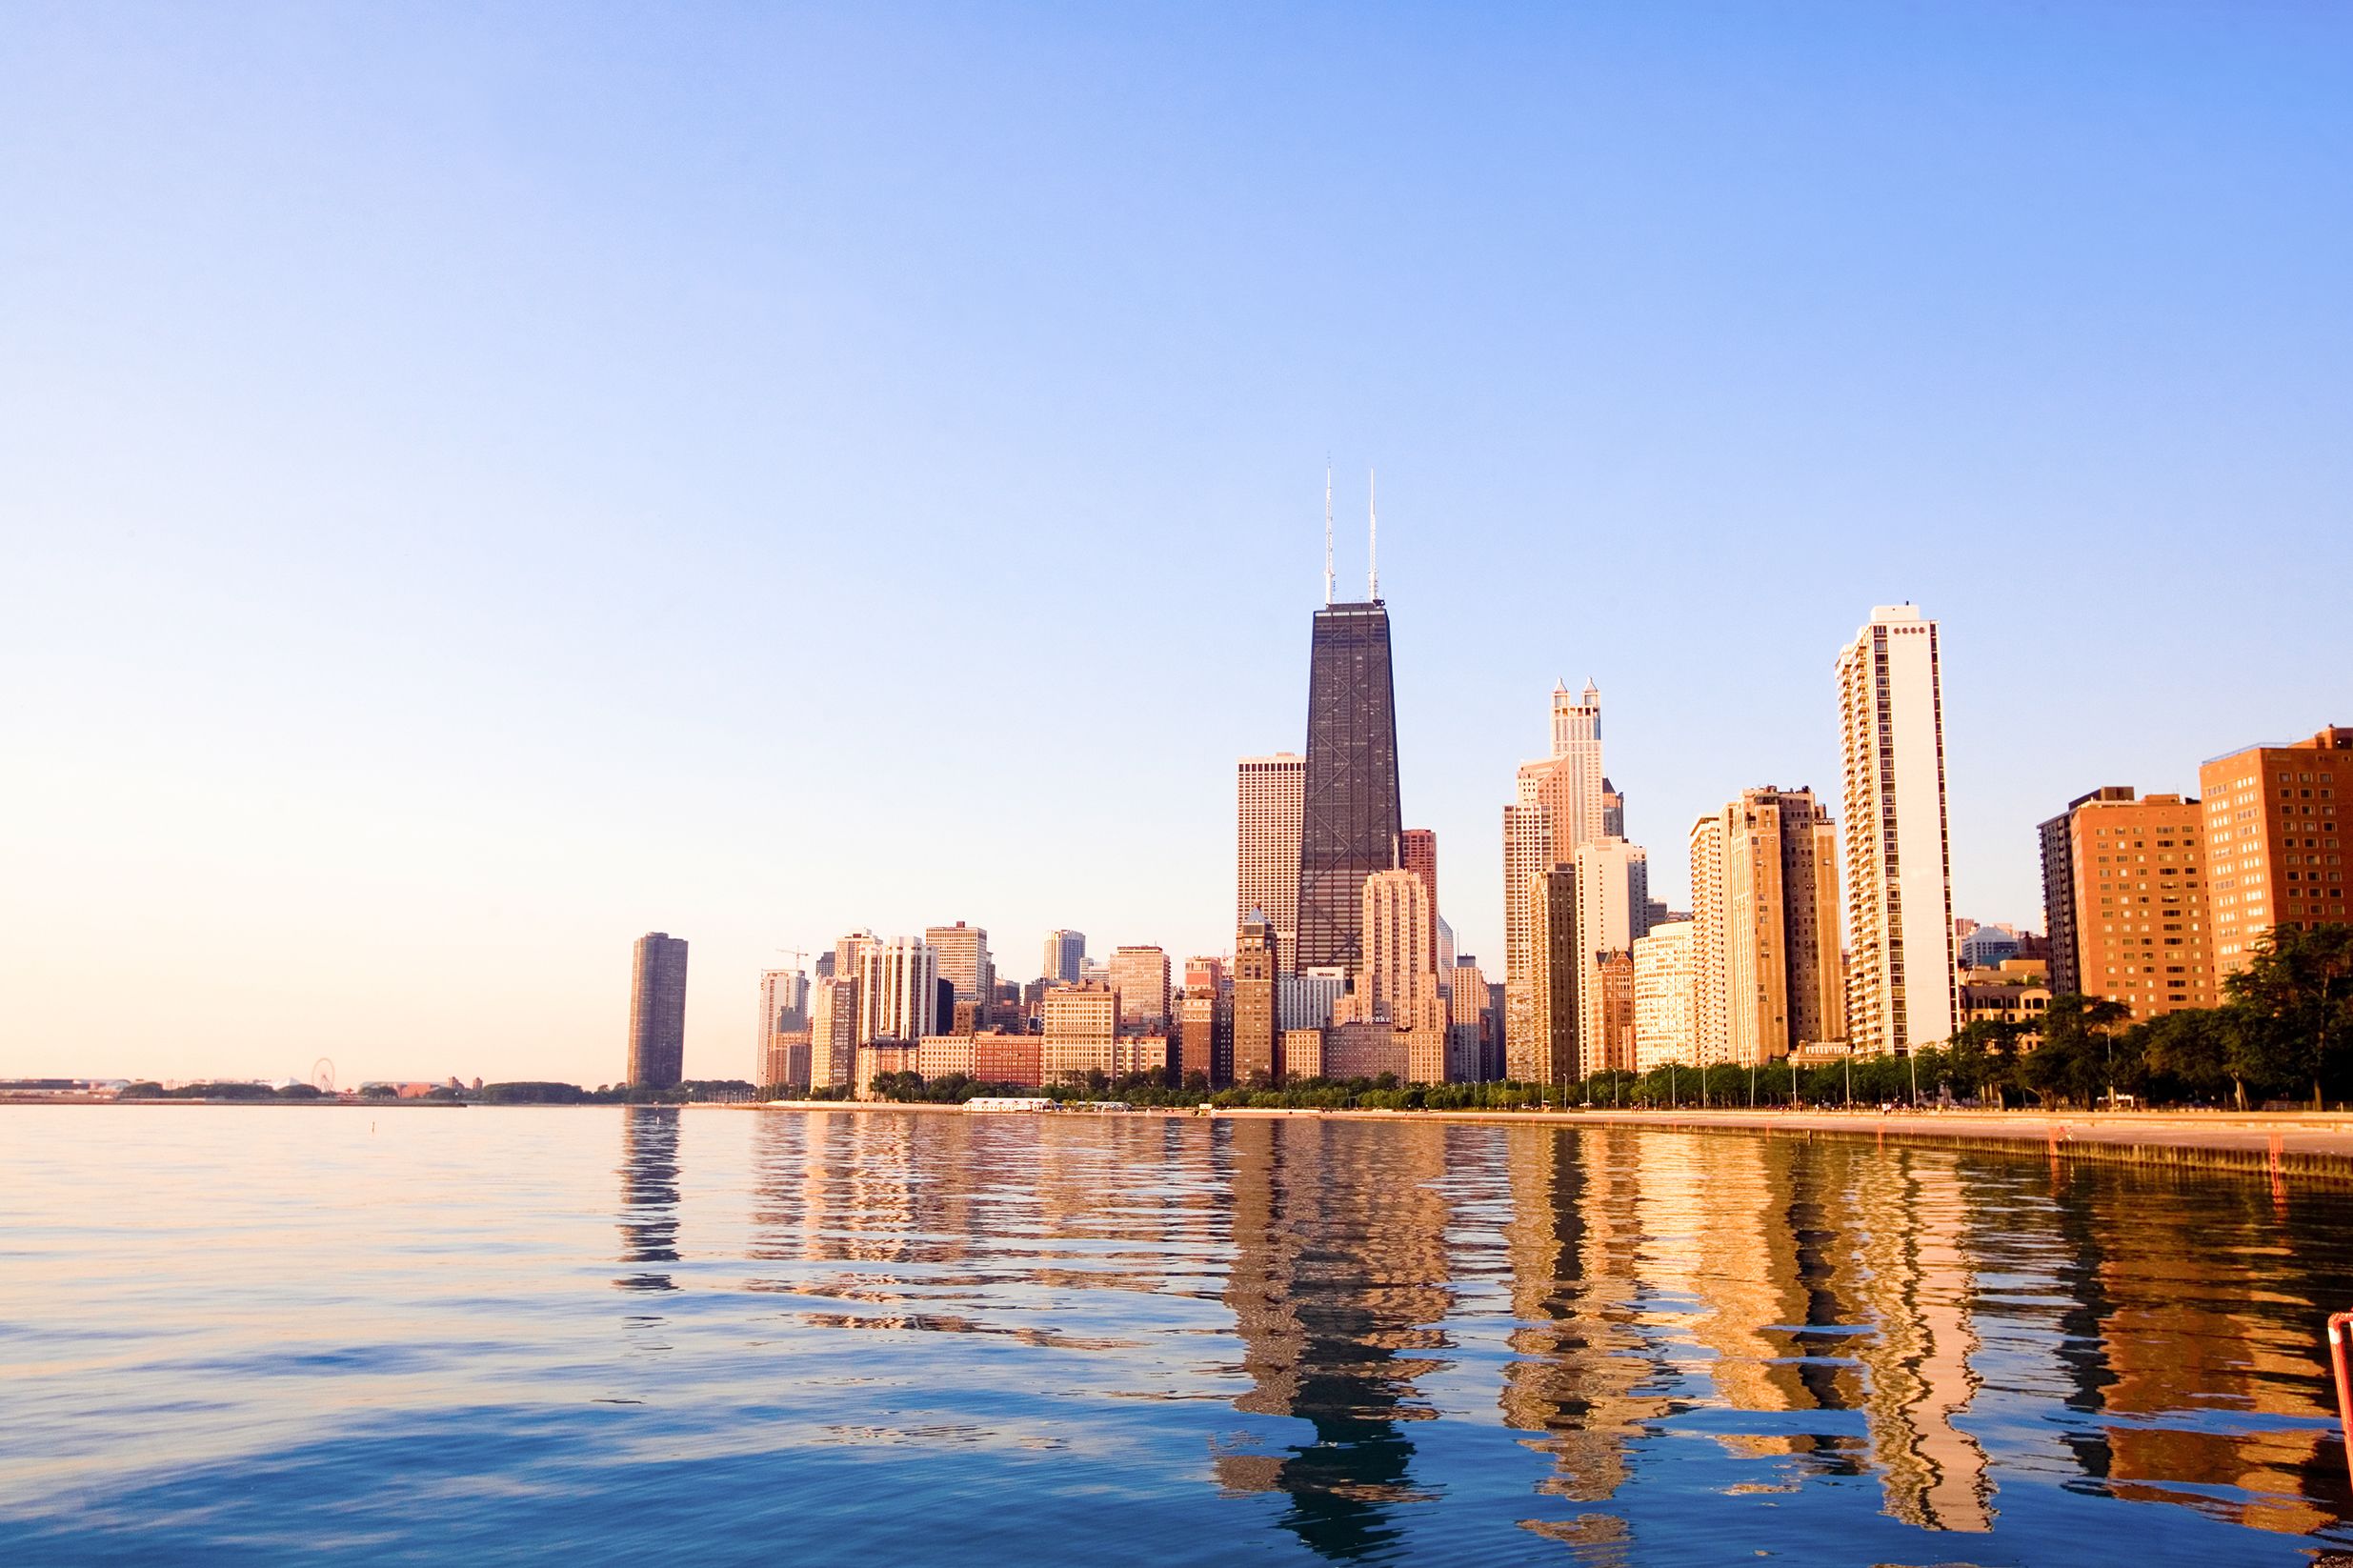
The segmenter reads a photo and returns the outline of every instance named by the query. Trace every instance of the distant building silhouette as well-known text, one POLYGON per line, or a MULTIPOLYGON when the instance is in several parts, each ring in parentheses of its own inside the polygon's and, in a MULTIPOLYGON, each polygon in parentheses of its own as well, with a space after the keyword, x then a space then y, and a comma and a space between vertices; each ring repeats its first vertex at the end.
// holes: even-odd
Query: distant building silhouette
POLYGON ((633 989, 628 1058, 628 1081, 633 1087, 661 1089, 675 1087, 683 1078, 683 1028, 688 959, 688 941, 657 932, 644 935, 634 944, 633 989))

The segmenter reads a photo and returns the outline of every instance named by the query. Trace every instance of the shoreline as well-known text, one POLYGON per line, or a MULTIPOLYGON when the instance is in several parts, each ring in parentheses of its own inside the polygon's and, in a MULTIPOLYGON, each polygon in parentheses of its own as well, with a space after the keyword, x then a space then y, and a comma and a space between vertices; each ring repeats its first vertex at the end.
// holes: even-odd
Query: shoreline
MULTIPOLYGON (((669 1110, 1001 1116, 1321 1119, 1563 1128, 1604 1127, 1869 1140, 2034 1156, 2055 1162, 2090 1160, 2219 1171, 2353 1185, 2353 1112, 2153 1112, 2088 1113, 1947 1110, 1611 1110, 1531 1111, 1136 1107, 1123 1111, 973 1112, 960 1104, 876 1101, 684 1102, 669 1110)), ((109 1099, 59 1096, 6 1096, 1 1105, 152 1106, 199 1108, 603 1110, 632 1108, 617 1104, 475 1106, 445 1100, 109 1099)))

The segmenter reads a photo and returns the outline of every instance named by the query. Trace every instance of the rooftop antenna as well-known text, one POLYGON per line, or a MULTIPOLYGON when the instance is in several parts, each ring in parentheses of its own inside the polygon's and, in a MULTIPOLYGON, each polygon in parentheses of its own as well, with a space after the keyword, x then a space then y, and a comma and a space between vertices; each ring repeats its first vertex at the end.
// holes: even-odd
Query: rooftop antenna
POLYGON ((1332 467, 1328 453, 1325 504, 1326 536, 1325 584, 1327 608, 1334 602, 1334 576, 1332 490, 1332 467))
POLYGON ((1368 599, 1373 602, 1378 602, 1378 534, 1377 507, 1375 497, 1375 471, 1368 469, 1368 511, 1369 532, 1368 576, 1368 599))

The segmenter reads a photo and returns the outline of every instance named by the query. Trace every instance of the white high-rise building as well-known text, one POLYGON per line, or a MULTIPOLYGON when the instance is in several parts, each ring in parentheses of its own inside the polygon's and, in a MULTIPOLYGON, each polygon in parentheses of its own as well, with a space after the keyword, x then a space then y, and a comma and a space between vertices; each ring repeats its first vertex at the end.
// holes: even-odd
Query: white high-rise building
POLYGON ((863 955, 860 977, 858 1045, 876 1040, 914 1042, 937 1032, 937 965, 935 953, 919 937, 899 937, 869 947, 863 955))
POLYGON ((1254 911, 1261 912, 1277 931, 1279 972, 1290 973, 1294 969, 1300 863, 1305 761, 1297 754, 1281 753, 1273 755, 1242 758, 1237 765, 1237 923, 1251 918, 1254 911))
POLYGON ((1908 605, 1878 608, 1836 661, 1842 720, 1850 1043, 1857 1054, 1907 1053, 1950 1039, 1958 1021, 1937 624, 1908 605))
POLYGON ((1693 922, 1679 921, 1658 924, 1632 944, 1636 1043, 1635 1069, 1644 1073, 1670 1062, 1698 1066, 1698 1053, 1694 1032, 1693 922))
POLYGON ((1604 839, 1580 845, 1576 853, 1578 958, 1584 971, 1578 989, 1579 1042, 1584 1076, 1606 1067, 1606 993, 1599 975, 1601 957, 1612 953, 1630 952, 1635 940, 1648 932, 1647 851, 1619 839, 1604 839))

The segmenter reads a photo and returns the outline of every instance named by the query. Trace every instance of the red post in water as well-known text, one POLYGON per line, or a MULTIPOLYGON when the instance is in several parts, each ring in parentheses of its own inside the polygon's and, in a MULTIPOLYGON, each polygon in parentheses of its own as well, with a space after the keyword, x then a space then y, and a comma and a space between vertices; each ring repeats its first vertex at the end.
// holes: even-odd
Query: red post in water
POLYGON ((2348 1390, 2347 1346, 2348 1326, 2353 1324, 2353 1312, 2339 1312, 2328 1317, 2326 1331, 2341 1422, 2341 1431, 2344 1436, 2349 1479, 2353 1479, 2353 1397, 2348 1390))

